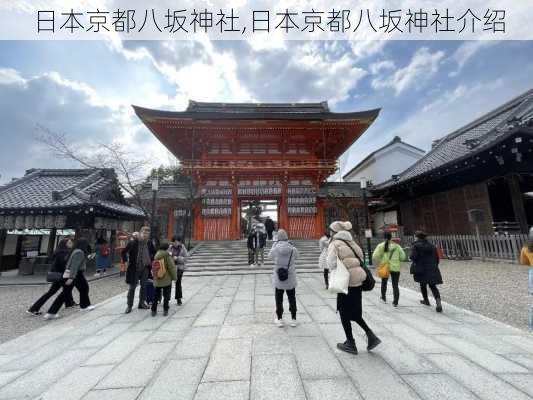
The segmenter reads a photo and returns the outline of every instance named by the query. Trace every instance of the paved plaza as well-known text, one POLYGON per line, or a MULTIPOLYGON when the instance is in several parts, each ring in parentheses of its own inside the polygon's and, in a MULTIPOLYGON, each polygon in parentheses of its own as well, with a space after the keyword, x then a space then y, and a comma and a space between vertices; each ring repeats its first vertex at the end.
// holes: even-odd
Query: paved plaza
POLYGON ((344 340, 342 328, 335 312, 335 296, 322 289, 321 274, 300 274, 297 292, 299 325, 295 329, 288 326, 281 329, 273 325, 274 300, 268 275, 210 276, 189 277, 184 281, 185 303, 179 308, 172 304, 169 317, 151 317, 148 310, 136 310, 128 315, 124 315, 125 293, 107 300, 90 313, 80 313, 58 320, 18 338, 0 345, 0 399, 101 399, 112 400, 155 399, 336 399, 533 399, 533 335, 446 304, 443 315, 435 314, 434 309, 418 305, 418 294, 403 288, 399 308, 379 302, 377 290, 364 294, 364 317, 384 343, 368 354, 362 332, 353 325, 360 354, 355 356, 337 351, 336 342, 344 340))

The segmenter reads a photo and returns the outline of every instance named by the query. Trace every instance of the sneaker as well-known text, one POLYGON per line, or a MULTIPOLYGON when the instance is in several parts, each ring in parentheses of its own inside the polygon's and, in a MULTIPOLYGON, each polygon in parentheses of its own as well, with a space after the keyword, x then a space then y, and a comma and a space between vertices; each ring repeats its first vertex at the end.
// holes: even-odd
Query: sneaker
POLYGON ((392 303, 393 307, 398 307, 398 303, 393 303, 395 302, 392 303))
POLYGON ((164 310, 163 314, 164 316, 168 316, 169 311, 168 310, 164 310))
POLYGON ((31 315, 36 316, 42 315, 42 312, 38 311, 36 311, 26 310, 26 313, 31 315))
POLYGON ((81 308, 81 311, 91 311, 95 309, 95 306, 94 305, 90 305, 85 308, 81 308))
POLYGON ((125 311, 125 314, 128 314, 132 312, 132 307, 130 307, 128 306, 125 311))
POLYGON ((292 327, 296 327, 297 325, 297 321, 294 317, 294 319, 291 319, 290 326, 292 327))
POLYGON ((383 303, 386 303, 386 298, 384 297, 382 297, 380 298, 383 303))
POLYGON ((441 300, 439 299, 437 299, 436 302, 436 312, 438 313, 442 313, 443 309, 442 308, 441 300))
POLYGON ((53 314, 47 313, 44 315, 44 319, 46 320, 50 320, 57 319, 59 318, 59 315, 57 314, 53 314))
POLYGON ((420 303, 423 305, 429 306, 431 305, 429 301, 430 300, 420 300, 420 303))
POLYGON ((182 300, 180 299, 177 300, 177 305, 180 306, 182 305, 182 300))
POLYGON ((358 354, 357 348, 355 344, 355 342, 346 341, 343 343, 337 343, 337 348, 342 351, 352 354, 358 354))
POLYGON ((138 305, 138 309, 148 309, 150 308, 146 303, 142 303, 138 305))
POLYGON ((282 328, 284 325, 283 319, 279 319, 276 317, 275 316, 274 322, 278 327, 282 328))
POLYGON ((370 332, 367 336, 368 340, 367 349, 367 351, 370 351, 376 347, 381 343, 381 340, 372 332, 370 332))
POLYGON ((98 278, 102 275, 98 272, 96 272, 94 275, 95 278, 98 278))
POLYGON ((154 317, 157 315, 157 311, 153 310, 151 312, 151 316, 154 317))

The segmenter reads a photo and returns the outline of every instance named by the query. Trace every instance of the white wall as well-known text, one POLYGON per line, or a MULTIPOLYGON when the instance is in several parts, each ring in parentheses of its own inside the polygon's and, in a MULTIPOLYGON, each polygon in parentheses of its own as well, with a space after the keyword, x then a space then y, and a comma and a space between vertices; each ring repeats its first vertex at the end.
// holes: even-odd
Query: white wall
POLYGON ((401 173, 421 158, 423 154, 413 150, 401 143, 395 143, 382 151, 376 153, 373 157, 347 176, 344 181, 351 182, 355 182, 360 181, 363 177, 372 182, 374 185, 382 183, 390 179, 392 175, 401 173))

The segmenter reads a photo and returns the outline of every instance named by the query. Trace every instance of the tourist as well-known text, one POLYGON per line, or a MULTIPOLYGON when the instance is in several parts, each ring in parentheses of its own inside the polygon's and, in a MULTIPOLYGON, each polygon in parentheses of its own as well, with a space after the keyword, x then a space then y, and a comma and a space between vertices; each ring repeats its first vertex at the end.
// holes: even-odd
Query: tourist
MULTIPOLYGON (((65 272, 66 267, 69 256, 74 243, 72 239, 66 238, 59 241, 57 248, 51 258, 52 262, 50 272, 62 274, 65 272)), ((67 279, 61 279, 61 280, 53 282, 50 286, 48 291, 39 298, 26 312, 36 316, 41 315, 40 308, 57 292, 64 287, 64 283, 67 279)), ((73 307, 75 303, 72 297, 72 290, 65 292, 65 307, 68 308, 73 307)), ((71 285, 68 289, 72 289, 71 285)))
POLYGON ((319 260, 318 264, 320 269, 323 269, 324 279, 326 291, 329 287, 329 269, 327 263, 327 252, 330 239, 330 235, 328 231, 320 238, 319 243, 320 253, 319 260))
POLYGON ((166 273, 159 278, 157 270, 152 270, 153 279, 155 288, 155 298, 151 306, 151 314, 154 318, 157 314, 158 299, 163 295, 163 302, 164 316, 168 316, 170 297, 171 297, 172 281, 177 280, 177 273, 175 264, 169 250, 169 242, 163 241, 160 245, 158 250, 154 257, 154 261, 158 261, 162 262, 166 273))
POLYGON ((359 246, 355 243, 349 230, 353 227, 349 221, 335 221, 329 226, 333 234, 328 247, 327 262, 329 269, 333 270, 337 268, 337 258, 341 261, 350 273, 348 289, 348 294, 340 293, 337 296, 337 308, 346 337, 346 342, 336 344, 340 350, 353 354, 358 353, 352 331, 351 321, 355 321, 365 332, 367 336, 367 350, 369 351, 375 348, 381 341, 372 331, 365 322, 362 316, 362 290, 361 286, 366 277, 366 271, 362 268, 364 256, 363 252, 359 246))
MULTIPOLYGON (((393 306, 397 308, 400 294, 399 287, 400 268, 402 261, 406 260, 406 256, 404 251, 400 245, 392 241, 392 234, 389 232, 385 232, 384 236, 385 240, 376 247, 373 253, 372 257, 374 265, 388 269, 392 283, 393 291, 393 306)), ((381 277, 381 300, 386 303, 386 297, 388 277, 381 277)))
POLYGON ((427 285, 431 290, 436 303, 436 311, 440 313, 442 309, 440 294, 437 285, 443 284, 441 273, 439 269, 439 259, 436 247, 428 241, 425 232, 419 231, 415 233, 417 239, 413 244, 411 251, 411 257, 412 263, 410 272, 414 275, 414 280, 420 284, 421 292, 423 299, 420 303, 427 306, 431 306, 428 298, 427 285))
POLYGON ((255 227, 255 255, 254 260, 256 266, 264 265, 264 249, 266 245, 267 235, 266 229, 264 223, 258 223, 255 227))
POLYGON ((522 265, 531 266, 533 267, 533 227, 529 230, 529 234, 527 243, 522 247, 520 257, 520 262, 522 265))
POLYGON ((275 225, 274 221, 269 217, 271 216, 267 216, 264 224, 266 229, 268 240, 273 240, 273 232, 275 229, 275 225))
POLYGON ((295 263, 299 255, 298 251, 288 240, 288 236, 285 230, 279 228, 278 233, 278 241, 274 243, 267 257, 274 260, 274 265, 272 278, 273 286, 275 290, 276 311, 275 324, 280 327, 284 326, 283 317, 283 301, 284 291, 287 295, 289 304, 289 310, 291 314, 291 327, 296 327, 297 323, 296 316, 297 311, 295 291, 297 284, 295 263))
POLYGON ((110 247, 106 239, 102 238, 98 238, 96 242, 95 250, 96 254, 96 270, 95 277, 99 277, 106 274, 106 270, 111 267, 111 254, 110 247))
POLYGON ((182 305, 182 300, 183 296, 182 289, 182 277, 184 272, 186 268, 186 257, 189 255, 181 237, 174 236, 172 239, 172 243, 169 248, 169 252, 177 268, 177 275, 175 291, 175 298, 177 302, 177 305, 182 305))
POLYGON ((252 228, 249 233, 247 238, 248 258, 248 265, 254 268, 255 264, 255 250, 257 242, 256 241, 256 233, 254 229, 252 228))
POLYGON ((58 312, 62 305, 66 302, 69 294, 71 297, 72 287, 76 287, 79 292, 80 298, 80 310, 89 311, 95 308, 90 303, 89 292, 89 285, 84 275, 86 268, 87 257, 90 252, 90 247, 88 242, 85 238, 81 238, 75 241, 74 247, 68 259, 63 276, 66 280, 63 285, 63 290, 56 298, 44 318, 47 319, 55 319, 59 317, 58 312))
POLYGON ((134 300, 136 285, 140 282, 140 288, 138 309, 147 309, 145 288, 150 272, 151 263, 155 254, 155 249, 150 238, 150 228, 144 225, 141 229, 137 238, 129 242, 122 252, 122 262, 128 262, 126 274, 126 282, 129 286, 127 297, 127 307, 125 313, 131 313, 134 300))

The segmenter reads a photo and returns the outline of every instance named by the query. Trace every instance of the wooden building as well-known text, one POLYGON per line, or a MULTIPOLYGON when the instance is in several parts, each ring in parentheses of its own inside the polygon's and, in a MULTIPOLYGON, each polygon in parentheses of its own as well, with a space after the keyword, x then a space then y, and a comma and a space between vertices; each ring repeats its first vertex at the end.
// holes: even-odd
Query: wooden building
POLYGON ((113 233, 128 227, 135 221, 145 220, 145 215, 140 209, 130 206, 123 197, 114 171, 109 169, 29 169, 24 176, 0 187, 0 256, 0 270, 17 268, 22 258, 34 260, 42 256, 43 260, 53 251, 56 244, 56 233, 62 230, 71 229, 78 235, 106 231, 113 233), (41 238, 37 241, 30 240, 30 236, 35 237, 47 236, 46 250, 41 247, 41 238), (4 251, 7 243, 10 251, 4 251))
POLYGON ((194 214, 194 230, 193 235, 195 240, 229 240, 241 238, 241 218, 243 206, 253 200, 276 202, 278 213, 278 226, 287 230, 291 238, 319 238, 323 233, 325 222, 324 206, 317 196, 320 187, 337 168, 337 158, 368 128, 378 115, 379 110, 343 113, 331 112, 326 102, 319 103, 277 104, 247 104, 203 103, 191 101, 184 112, 172 112, 147 109, 133 106, 137 115, 160 141, 180 160, 183 170, 194 178, 197 189, 193 210, 194 214))
POLYGON ((533 91, 532 89, 454 132, 435 142, 430 152, 403 172, 384 183, 374 188, 375 194, 385 197, 400 213, 400 223, 404 228, 404 233, 411 234, 419 228, 431 234, 474 234, 474 226, 469 218, 469 211, 478 209, 476 218, 481 233, 489 234, 500 231, 525 234, 533 223, 533 118, 533 91))

